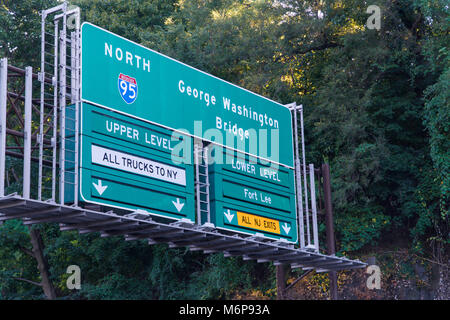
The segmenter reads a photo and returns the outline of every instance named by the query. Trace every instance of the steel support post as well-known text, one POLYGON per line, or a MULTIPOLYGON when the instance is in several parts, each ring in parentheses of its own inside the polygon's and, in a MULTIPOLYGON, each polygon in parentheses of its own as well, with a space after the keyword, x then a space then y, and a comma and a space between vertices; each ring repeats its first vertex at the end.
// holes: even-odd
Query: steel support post
POLYGON ((79 18, 79 10, 76 18, 78 22, 77 25, 77 29, 75 33, 75 43, 76 41, 75 50, 76 57, 75 60, 75 73, 76 71, 75 82, 71 84, 76 87, 75 117, 75 149, 74 158, 75 162, 74 167, 74 204, 78 205, 79 169, 79 124, 80 118, 79 120, 80 100, 80 89, 81 85, 80 83, 81 79, 80 74, 80 61, 81 55, 80 50, 81 46, 80 41, 79 18))
POLYGON ((0 62, 0 197, 3 197, 5 193, 5 172, 6 150, 6 126, 7 104, 7 80, 8 66, 8 62, 7 58, 3 58, 0 62))
POLYGON ((62 29, 60 33, 60 72, 60 76, 59 80, 60 86, 60 103, 59 105, 61 114, 60 119, 61 124, 60 127, 60 184, 59 193, 60 203, 64 205, 65 189, 65 176, 66 134, 66 90, 67 92, 66 83, 67 82, 66 75, 66 68, 67 60, 66 53, 67 42, 66 27, 67 17, 66 15, 67 3, 63 3, 63 16, 62 29))
POLYGON ((44 148, 43 150, 44 138, 44 128, 43 130, 44 122, 45 92, 45 24, 47 15, 45 11, 42 12, 41 23, 41 64, 39 81, 41 82, 40 89, 40 103, 39 132, 38 136, 39 148, 39 154, 38 177, 38 200, 42 200, 42 190, 43 168, 43 156, 44 148))
POLYGON ((57 138, 58 116, 58 68, 59 32, 58 21, 55 21, 54 30, 54 59, 53 84, 54 97, 53 98, 53 125, 52 140, 53 138, 52 159, 52 201, 56 201, 56 194, 57 158, 57 138))
MULTIPOLYGON (((74 106, 75 113, 74 126, 74 178, 74 204, 78 206, 78 171, 79 167, 78 160, 79 134, 79 107, 80 103, 79 90, 80 86, 79 65, 79 58, 80 60, 79 51, 80 46, 79 41, 79 29, 71 33, 71 102, 74 106)), ((75 19, 79 19, 76 16, 75 19)))
MULTIPOLYGON (((331 185, 329 164, 323 164, 321 169, 323 178, 323 186, 325 207, 326 219, 326 230, 327 246, 327 250, 329 255, 334 255, 335 253, 334 227, 333 218, 332 200, 331 193, 331 185)), ((333 301, 338 299, 337 284, 337 275, 336 271, 329 272, 330 284, 330 297, 333 301)))
POLYGON ((32 135, 31 131, 32 115, 32 67, 26 67, 25 72, 25 87, 24 120, 24 147, 23 170, 23 197, 29 200, 30 196, 31 160, 31 143, 32 135))
POLYGON ((294 119, 294 138, 295 144, 294 148, 295 152, 295 165, 296 187, 297 208, 297 212, 299 227, 299 235, 300 247, 303 248, 305 247, 304 223, 303 204, 302 188, 301 185, 302 184, 301 177, 301 171, 300 167, 301 165, 299 155, 298 146, 299 148, 298 139, 298 134, 297 111, 297 106, 295 102, 294 105, 293 111, 294 119))
POLYGON ((287 269, 286 265, 281 264, 281 265, 276 266, 276 276, 277 296, 277 300, 285 300, 286 281, 286 277, 287 269))
POLYGON ((195 186, 196 197, 197 207, 197 224, 201 226, 201 209, 200 204, 201 206, 200 197, 200 172, 199 174, 200 167, 199 160, 200 162, 200 157, 199 153, 201 149, 200 148, 197 142, 194 145, 195 166, 196 183, 195 186))
POLYGON ((303 171, 304 187, 305 207, 306 219, 306 223, 308 246, 312 245, 311 244, 311 241, 309 219, 308 193, 307 188, 307 178, 306 163, 305 154, 304 133, 303 112, 303 107, 301 104, 299 110, 300 111, 300 115, 301 135, 302 153, 303 171))
POLYGON ((317 214, 315 186, 314 166, 313 164, 309 164, 310 184, 310 191, 312 216, 313 232, 314 246, 316 251, 319 252, 318 228, 317 223, 317 214))
POLYGON ((207 211, 207 222, 210 223, 211 223, 210 211, 209 190, 209 174, 208 169, 209 171, 209 148, 207 147, 205 147, 203 151, 204 152, 205 168, 205 191, 207 211))
POLYGON ((70 96, 71 100, 71 104, 75 104, 77 101, 77 89, 75 85, 75 84, 77 80, 76 75, 77 71, 76 66, 76 48, 77 44, 76 39, 76 32, 71 32, 70 37, 71 42, 70 45, 71 46, 70 50, 70 54, 71 86, 71 92, 70 96))

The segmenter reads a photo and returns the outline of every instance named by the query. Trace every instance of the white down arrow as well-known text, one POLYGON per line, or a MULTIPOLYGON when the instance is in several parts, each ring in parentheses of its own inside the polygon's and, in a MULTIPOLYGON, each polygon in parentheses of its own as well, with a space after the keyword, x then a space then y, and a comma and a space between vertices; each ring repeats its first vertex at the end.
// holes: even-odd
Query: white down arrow
POLYGON ((285 231, 286 235, 288 235, 291 228, 286 222, 284 225, 282 225, 283 230, 285 231))
POLYGON ((108 187, 109 186, 104 185, 103 187, 102 182, 102 180, 98 180, 98 184, 95 184, 93 181, 93 185, 99 194, 101 196, 108 187))
POLYGON ((235 214, 231 214, 230 210, 228 208, 228 210, 224 212, 224 214, 229 222, 230 224, 233 219, 234 215, 235 214))
POLYGON ((172 202, 176 208, 178 212, 180 212, 185 204, 186 203, 181 203, 179 198, 176 198, 177 201, 175 202, 176 201, 172 201, 172 202))

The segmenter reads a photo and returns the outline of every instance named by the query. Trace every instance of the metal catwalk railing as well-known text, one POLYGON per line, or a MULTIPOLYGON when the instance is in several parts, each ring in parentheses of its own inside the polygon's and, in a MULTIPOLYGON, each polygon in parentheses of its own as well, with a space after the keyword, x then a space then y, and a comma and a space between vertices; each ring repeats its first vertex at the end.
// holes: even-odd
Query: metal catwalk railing
POLYGON ((68 4, 64 3, 41 13, 41 64, 38 76, 40 83, 39 137, 38 200, 58 201, 64 205, 66 193, 71 193, 70 199, 74 199, 74 204, 78 202, 77 192, 78 158, 78 112, 80 101, 80 11, 76 8, 69 11, 68 4), (48 78, 52 81, 44 81, 48 78))

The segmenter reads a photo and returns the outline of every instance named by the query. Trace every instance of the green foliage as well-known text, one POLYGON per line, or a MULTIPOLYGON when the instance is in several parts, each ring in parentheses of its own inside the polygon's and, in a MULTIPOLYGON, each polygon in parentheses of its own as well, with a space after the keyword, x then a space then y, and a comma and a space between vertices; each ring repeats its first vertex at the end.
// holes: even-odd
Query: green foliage
POLYGON ((82 11, 82 20, 91 22, 112 32, 119 34, 128 39, 141 43, 145 34, 154 32, 163 26, 164 22, 175 9, 176 0, 157 0, 151 1, 147 0, 143 1, 135 0, 113 0, 109 1, 99 0, 75 0, 70 3, 79 6, 82 11))
POLYGON ((244 261, 240 258, 226 258, 221 254, 210 255, 206 260, 208 268, 196 272, 192 275, 195 280, 195 284, 192 288, 196 291, 189 295, 198 299, 229 299, 234 291, 238 290, 260 289, 264 291, 274 286, 273 279, 273 270, 270 266, 258 264, 255 262, 244 261))
MULTIPOLYGON (((301 58, 295 57, 299 64, 295 66, 293 78, 300 82, 299 95, 305 106, 308 144, 313 151, 309 154, 313 162, 330 161, 333 179, 333 191, 339 248, 345 251, 362 249, 364 245, 372 245, 382 238, 391 239, 390 234, 407 234, 412 230, 411 237, 422 244, 432 234, 440 234, 441 241, 448 237, 447 206, 435 195, 425 204, 428 211, 440 207, 442 219, 433 219, 429 224, 416 195, 427 179, 420 170, 431 165, 432 159, 441 178, 443 199, 449 196, 445 186, 449 163, 448 132, 448 85, 445 81, 445 71, 448 65, 443 63, 444 48, 448 48, 448 17, 444 3, 437 1, 424 3, 403 1, 377 3, 384 13, 381 31, 364 29, 365 18, 359 14, 365 10, 352 1, 344 1, 339 5, 331 5, 323 7, 322 35, 328 33, 326 38, 305 36, 296 51, 304 53, 301 58), (389 222, 373 227, 369 222, 373 219, 389 222), (304 67, 303 60, 316 65, 321 68, 304 67), (351 240, 359 238, 360 242, 350 245, 351 240), (427 128, 430 135, 423 135, 427 128), (310 48, 321 48, 315 52, 310 48), (303 87, 315 88, 307 91, 303 87)), ((434 189, 440 181, 432 180, 434 189)), ((305 28, 316 26, 312 24, 304 23, 305 28)))
POLYGON ((39 275, 34 258, 30 256, 28 252, 32 251, 27 228, 18 220, 12 220, 4 223, 0 228, 0 299, 43 299, 43 294, 42 289, 34 285, 27 283, 19 279, 24 279, 39 282, 39 275))
POLYGON ((450 230, 449 226, 450 156, 450 94, 448 89, 450 84, 450 63, 449 48, 450 40, 448 36, 450 29, 449 7, 445 1, 437 0, 431 2, 417 1, 416 5, 421 8, 428 21, 434 21, 428 27, 430 36, 425 39, 422 51, 430 69, 423 72, 428 75, 432 75, 434 80, 429 85, 424 92, 424 110, 423 114, 424 124, 427 130, 429 138, 429 153, 431 160, 424 166, 416 193, 419 204, 420 211, 417 224, 413 231, 417 250, 425 250, 425 243, 432 247, 434 257, 439 260, 448 252, 450 230))
MULTIPOLYGON (((382 11, 382 30, 369 30, 365 27, 367 2, 355 0, 332 1, 174 0, 133 1, 73 0, 72 4, 80 5, 84 19, 203 70, 283 103, 295 101, 304 105, 307 155, 308 163, 328 162, 331 168, 338 251, 355 253, 386 243, 409 243, 416 252, 440 261, 449 243, 448 209, 450 181, 449 92, 449 8, 446 0, 405 0, 373 1, 382 11)), ((163 245, 149 246, 144 242, 126 242, 119 238, 102 238, 94 234, 82 235, 72 232, 61 233, 55 225, 41 226, 52 276, 59 296, 71 299, 229 299, 235 290, 258 288, 264 292, 274 286, 274 267, 225 257, 219 254, 207 256, 182 249, 169 249, 163 245), (82 290, 70 292, 65 285, 68 275, 65 270, 69 264, 79 265, 82 272, 82 290)), ((37 65, 39 53, 40 18, 37 11, 55 4, 56 0, 6 0, 0 10, 0 55, 10 57, 15 65, 37 65)), ((0 228, 0 299, 43 298, 40 288, 17 278, 39 281, 36 263, 26 252, 30 247, 26 229, 17 221, 9 221, 0 228)), ((7 192, 21 191, 20 179, 10 178, 7 192)), ((20 165, 8 158, 11 177, 20 171, 20 165)), ((320 224, 323 239, 324 226, 320 224)))
POLYGON ((367 206, 364 210, 356 212, 347 213, 346 215, 340 215, 336 217, 335 226, 336 224, 336 231, 340 240, 340 252, 350 252, 359 250, 366 246, 377 246, 382 233, 390 224, 390 218, 383 214, 383 208, 379 206, 367 206))
POLYGON ((3 0, 0 4, 0 56, 8 58, 14 62, 17 67, 30 66, 36 67, 39 65, 40 57, 37 53, 39 53, 41 28, 39 12, 45 8, 49 8, 58 4, 58 0, 3 0))
POLYGON ((425 115, 425 123, 430 133, 431 156, 434 166, 438 170, 441 181, 441 191, 442 195, 448 195, 450 191, 450 103, 450 93, 448 88, 450 87, 450 59, 448 50, 444 49, 446 53, 447 67, 436 83, 427 88, 426 92, 425 115))
MULTIPOLYGON (((239 289, 261 288, 265 291, 273 286, 271 266, 245 262, 237 258, 224 258, 222 254, 217 254, 206 256, 201 253, 194 253, 185 248, 168 250, 167 245, 159 245, 149 246, 146 241, 138 241, 128 242, 119 237, 102 238, 97 234, 80 235, 75 232, 60 232, 58 226, 53 224, 39 226, 46 247, 45 252, 49 264, 53 282, 59 296, 65 299, 106 299, 110 300, 155 299, 222 299, 229 298, 233 292, 239 289), (66 272, 69 265, 79 265, 81 272, 81 290, 70 291, 67 287, 66 282, 69 276, 66 272)), ((30 247, 27 230, 19 220, 10 220, 0 230, 0 291, 2 299, 43 299, 42 289, 34 285, 16 279, 21 278, 39 282, 39 276, 36 266, 36 261, 20 249, 24 246, 30 247)))

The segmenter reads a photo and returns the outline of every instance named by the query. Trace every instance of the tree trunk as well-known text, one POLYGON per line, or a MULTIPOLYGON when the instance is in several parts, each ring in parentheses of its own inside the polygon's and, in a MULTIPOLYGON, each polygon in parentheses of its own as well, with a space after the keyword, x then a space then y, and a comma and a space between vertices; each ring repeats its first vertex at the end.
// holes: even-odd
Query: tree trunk
POLYGON ((51 300, 56 298, 56 295, 54 287, 50 278, 48 263, 44 255, 44 246, 40 232, 38 229, 34 229, 29 226, 28 228, 30 233, 31 243, 33 248, 32 251, 33 255, 37 262, 38 266, 37 266, 41 276, 41 285, 45 294, 47 298, 51 300))
POLYGON ((282 265, 278 265, 280 266, 276 266, 276 275, 277 295, 277 300, 283 300, 285 299, 286 279, 286 266, 282 265))
MULTIPOLYGON (((326 224, 327 252, 330 255, 334 255, 336 251, 335 248, 335 239, 333 215, 332 199, 331 192, 331 185, 330 172, 329 165, 325 163, 321 166, 323 181, 323 185, 324 203, 326 218, 325 216, 326 224)), ((330 289, 330 300, 338 300, 337 274, 336 271, 329 271, 330 289)))

